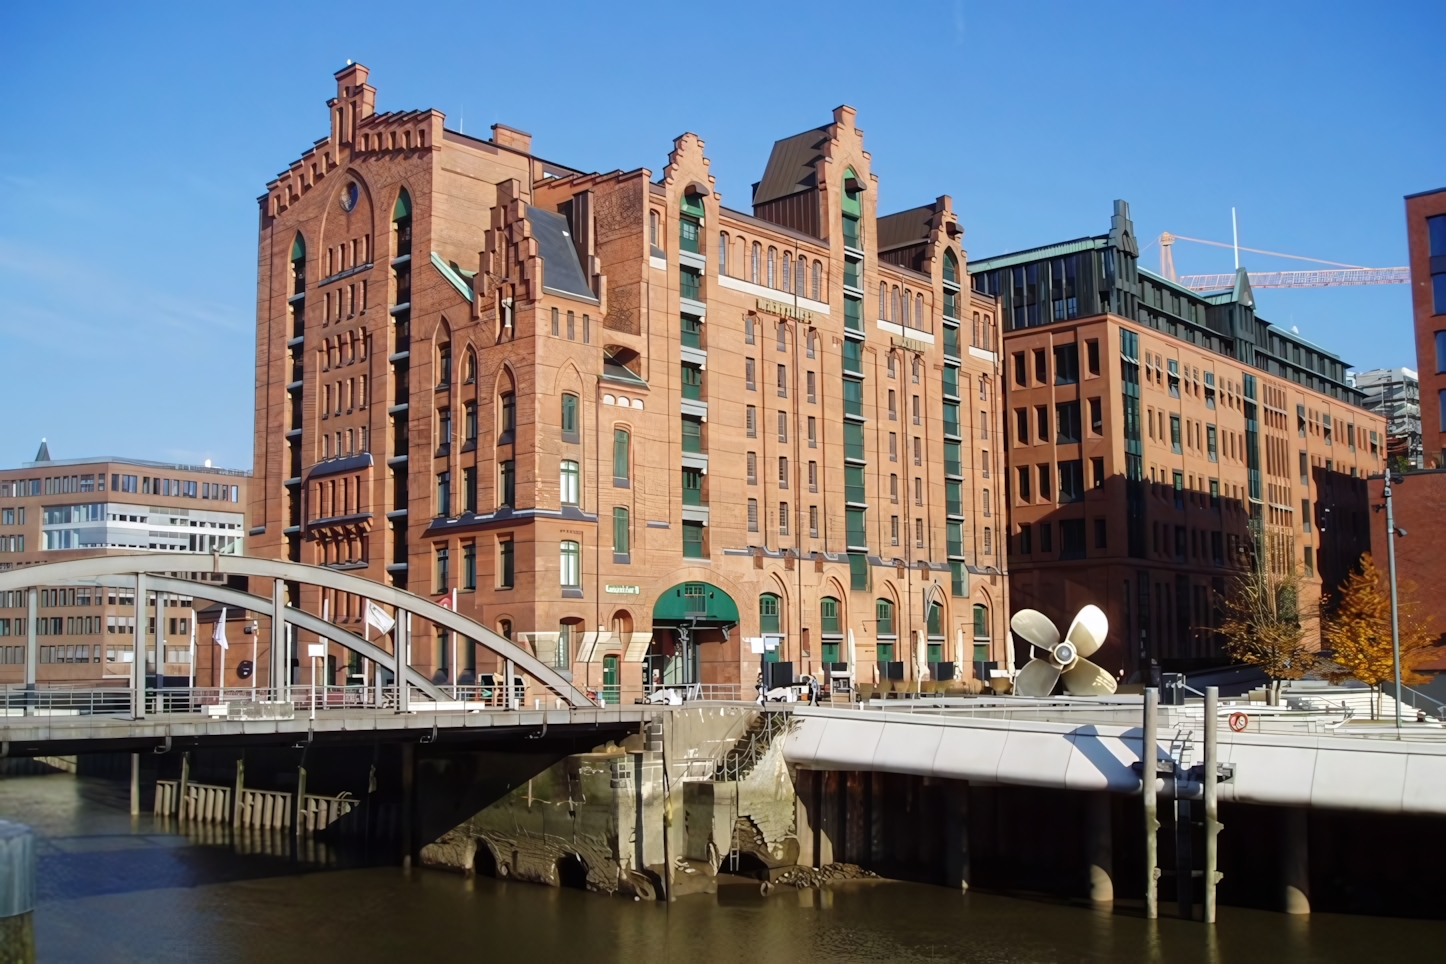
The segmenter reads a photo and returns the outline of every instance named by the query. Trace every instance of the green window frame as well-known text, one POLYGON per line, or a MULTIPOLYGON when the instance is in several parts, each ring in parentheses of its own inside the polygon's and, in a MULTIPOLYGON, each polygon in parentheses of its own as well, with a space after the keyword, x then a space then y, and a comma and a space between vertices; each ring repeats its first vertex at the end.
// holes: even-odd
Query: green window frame
POLYGON ((579 399, 577 395, 569 393, 564 393, 561 398, 561 430, 564 436, 577 436, 579 430, 578 423, 579 399))
POLYGON ((851 374, 863 374, 862 356, 863 352, 863 341, 845 338, 842 350, 843 372, 851 374))
POLYGON ((844 321, 846 330, 858 332, 864 331, 863 318, 862 299, 844 296, 844 321))
POLYGON ((843 381, 843 392, 844 414, 863 417, 863 382, 846 377, 843 381))
POLYGON ((703 450, 702 445, 702 420, 695 416, 683 416, 681 425, 682 443, 682 449, 683 453, 701 454, 703 450))
POLYGON ((870 569, 867 556, 861 553, 850 553, 848 557, 850 572, 850 589, 855 590, 868 590, 870 586, 870 569))
POLYGON ((843 426, 846 458, 861 461, 865 459, 864 448, 864 433, 862 424, 855 422, 845 422, 843 426))
POLYGON ((894 617, 894 604, 888 599, 878 598, 875 604, 875 620, 876 636, 895 636, 894 617))
POLYGON ((699 468, 685 467, 682 470, 682 504, 686 506, 699 506, 703 504, 701 491, 702 485, 702 472, 699 468))
POLYGON ((618 506, 613 509, 613 553, 621 555, 626 555, 630 553, 630 513, 628 507, 618 506))
MULTIPOLYGON (((943 618, 943 608, 938 602, 932 602, 929 607, 927 617, 927 634, 930 636, 939 636, 943 634, 942 622, 943 618)), ((939 660, 933 658, 932 662, 938 662, 939 660)))
POLYGON ((683 553, 684 558, 706 558, 704 539, 704 525, 699 522, 684 521, 682 525, 683 553))
POLYGON ((463 544, 463 589, 475 590, 477 582, 476 551, 476 542, 468 542, 463 544))
POLYGON ((866 519, 866 510, 861 508, 846 508, 846 542, 851 547, 864 547, 868 546, 866 519))
POLYGON ((822 656, 823 663, 838 663, 842 661, 840 658, 840 644, 835 641, 826 641, 821 644, 822 656))
POLYGON ((630 435, 628 431, 623 429, 615 429, 614 435, 613 458, 613 476, 616 481, 626 482, 630 477, 630 435))
POLYGON ((696 269, 684 266, 680 268, 679 279, 680 296, 696 302, 700 300, 701 278, 700 272, 696 269))
POLYGON ((780 634, 780 596, 770 593, 765 593, 759 595, 759 618, 760 634, 780 634))
POLYGON ((954 561, 949 563, 951 575, 951 596, 958 597, 964 597, 968 595, 967 569, 964 562, 954 561))
POLYGON ((821 632, 827 634, 837 634, 841 632, 839 618, 839 601, 832 597, 823 597, 820 601, 820 618, 821 632))
POLYGON ((694 315, 686 314, 680 314, 680 342, 685 347, 696 349, 702 349, 702 339, 703 321, 694 315))
POLYGON ((866 503, 865 474, 865 467, 856 465, 845 465, 845 490, 846 502, 855 503, 866 503))
POLYGON ((682 397, 691 400, 701 400, 703 375, 701 366, 692 363, 684 362, 681 366, 682 397))
POLYGON ((560 586, 565 589, 579 589, 581 585, 581 547, 579 542, 571 540, 564 540, 560 542, 559 555, 560 564, 559 579, 560 586))

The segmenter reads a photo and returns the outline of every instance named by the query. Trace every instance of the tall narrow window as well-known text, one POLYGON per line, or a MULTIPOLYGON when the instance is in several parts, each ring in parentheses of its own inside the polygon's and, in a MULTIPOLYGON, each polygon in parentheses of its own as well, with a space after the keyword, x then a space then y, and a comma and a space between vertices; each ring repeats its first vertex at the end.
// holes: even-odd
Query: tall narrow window
POLYGON ((514 392, 505 392, 500 396, 499 413, 499 428, 498 445, 504 445, 513 442, 516 428, 516 400, 514 392))
POLYGON ((504 460, 499 463, 498 496, 497 500, 499 508, 513 507, 515 502, 515 464, 513 460, 504 460))
POLYGON ((569 393, 564 393, 561 398, 561 429, 564 441, 577 442, 579 437, 579 396, 569 393))
POLYGON ((513 587, 515 570, 514 557, 514 542, 509 536, 498 540, 498 546, 497 587, 505 589, 513 587))
POLYGON ((579 541, 565 540, 560 543, 560 587, 567 589, 579 589, 581 585, 581 549, 579 541))
POLYGON ((580 486, 580 468, 578 462, 570 460, 562 460, 560 468, 560 504, 576 506, 579 502, 580 486))
POLYGON ((613 552, 618 555, 626 555, 630 553, 630 533, 629 508, 619 506, 614 508, 613 515, 613 552))
POLYGON ((614 435, 613 458, 613 473, 615 485, 620 482, 626 485, 630 478, 630 435, 625 429, 615 429, 614 435))

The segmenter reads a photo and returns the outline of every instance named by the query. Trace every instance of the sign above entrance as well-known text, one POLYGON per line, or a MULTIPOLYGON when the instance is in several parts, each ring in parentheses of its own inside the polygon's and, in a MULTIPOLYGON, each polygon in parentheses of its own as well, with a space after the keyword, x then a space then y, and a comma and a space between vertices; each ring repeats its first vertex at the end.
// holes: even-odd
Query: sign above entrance
POLYGON ((640 587, 636 585, 612 585, 610 584, 605 586, 605 590, 608 594, 631 595, 640 595, 640 587))
POLYGON ((756 299, 756 306, 759 310, 785 317, 789 317, 807 324, 812 324, 814 319, 814 313, 809 310, 800 308, 786 303, 760 297, 756 299))

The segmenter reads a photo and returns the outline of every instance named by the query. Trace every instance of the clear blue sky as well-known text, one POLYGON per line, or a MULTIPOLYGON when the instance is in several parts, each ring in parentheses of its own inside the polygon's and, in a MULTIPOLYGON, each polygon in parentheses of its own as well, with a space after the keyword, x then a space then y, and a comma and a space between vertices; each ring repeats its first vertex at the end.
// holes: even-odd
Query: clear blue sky
MULTIPOLYGON (((267 181, 325 132, 333 72, 351 58, 371 67, 380 110, 434 107, 479 135, 497 120, 532 132, 538 154, 581 169, 662 168, 673 136, 690 129, 705 138, 725 204, 745 209, 773 140, 825 122, 836 104, 854 104, 880 179, 880 210, 895 210, 952 194, 974 257, 1106 231, 1112 198, 1128 198, 1142 239, 1163 231, 1229 241, 1231 205, 1239 208, 1242 244, 1373 267, 1405 264, 1402 195, 1446 185, 1446 132, 1439 107, 1446 6, 1441 3, 1029 3, 925 2, 910 4, 463 4, 438 0, 425 4, 6 4, 0 17, 0 343, 0 466, 31 459, 42 435, 57 458, 105 454, 250 467, 252 440, 256 202, 267 181)), ((1261 313, 1365 367, 1414 364, 1406 286, 1260 292, 1261 313)), ((1182 274, 1230 269, 1230 252, 1180 243, 1175 261, 1182 274)), ((1303 266, 1252 255, 1249 268, 1303 266)))

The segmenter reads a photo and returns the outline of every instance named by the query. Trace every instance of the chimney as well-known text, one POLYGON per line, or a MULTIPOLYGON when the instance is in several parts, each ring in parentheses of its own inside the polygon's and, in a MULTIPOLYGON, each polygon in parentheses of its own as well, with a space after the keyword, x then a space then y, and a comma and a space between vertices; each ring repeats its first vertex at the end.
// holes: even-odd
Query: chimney
POLYGON ((515 129, 499 123, 490 126, 493 134, 492 141, 499 146, 516 150, 530 155, 531 147, 531 134, 515 129))

